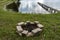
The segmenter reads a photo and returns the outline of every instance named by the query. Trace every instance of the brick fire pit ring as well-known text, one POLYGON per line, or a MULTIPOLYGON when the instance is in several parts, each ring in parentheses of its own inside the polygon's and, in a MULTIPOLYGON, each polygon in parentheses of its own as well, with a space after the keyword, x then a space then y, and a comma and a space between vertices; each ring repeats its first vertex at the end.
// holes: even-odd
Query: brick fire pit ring
POLYGON ((42 31, 42 29, 44 26, 37 21, 32 22, 28 21, 24 22, 22 22, 18 23, 16 27, 17 31, 17 32, 20 36, 24 35, 28 37, 31 36, 33 36, 42 31))

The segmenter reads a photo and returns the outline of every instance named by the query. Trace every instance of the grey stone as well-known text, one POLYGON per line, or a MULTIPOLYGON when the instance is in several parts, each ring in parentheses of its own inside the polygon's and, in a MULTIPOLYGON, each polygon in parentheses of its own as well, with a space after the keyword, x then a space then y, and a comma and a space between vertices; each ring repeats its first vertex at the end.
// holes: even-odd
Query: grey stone
POLYGON ((27 30, 22 30, 24 31, 21 33, 26 34, 29 32, 27 30))
POLYGON ((33 36, 33 34, 34 33, 30 32, 25 36, 30 37, 28 36, 33 36))
POLYGON ((37 26, 40 28, 45 27, 41 24, 37 24, 37 26))
POLYGON ((40 28, 45 27, 41 24, 37 24, 37 26, 40 28))
POLYGON ((37 28, 31 31, 34 33, 34 34, 43 30, 39 28, 37 28))
POLYGON ((20 25, 24 24, 24 22, 20 22, 20 23, 17 24, 20 25))
POLYGON ((18 32, 24 31, 23 30, 21 26, 16 26, 18 32))

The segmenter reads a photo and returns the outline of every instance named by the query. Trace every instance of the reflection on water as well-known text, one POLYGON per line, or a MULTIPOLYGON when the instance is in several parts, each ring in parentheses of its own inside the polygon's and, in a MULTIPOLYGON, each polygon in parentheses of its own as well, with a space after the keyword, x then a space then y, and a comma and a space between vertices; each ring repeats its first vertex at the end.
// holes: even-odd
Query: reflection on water
POLYGON ((43 3, 43 4, 47 5, 56 9, 60 9, 60 7, 59 2, 60 4, 59 0, 51 1, 53 0, 20 0, 21 4, 19 8, 19 12, 28 13, 49 13, 42 8, 42 7, 37 4, 37 2, 43 3))

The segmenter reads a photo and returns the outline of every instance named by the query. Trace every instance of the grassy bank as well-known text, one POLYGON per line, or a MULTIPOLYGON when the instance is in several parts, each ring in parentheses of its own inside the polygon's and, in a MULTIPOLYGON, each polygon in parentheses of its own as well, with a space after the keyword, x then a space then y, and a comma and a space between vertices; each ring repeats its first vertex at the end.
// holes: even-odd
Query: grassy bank
POLYGON ((9 11, 5 11, 3 10, 3 6, 9 2, 11 2, 11 0, 10 1, 6 0, 0 0, 0 40, 60 40, 60 13, 56 14, 46 14, 48 15, 44 14, 36 14, 38 15, 34 14, 25 14, 17 13, 9 11), (23 21, 27 21, 28 20, 33 21, 37 20, 38 21, 42 24, 44 25, 44 29, 42 33, 38 36, 30 37, 26 38, 28 37, 21 37, 17 34, 16 33, 16 27, 17 23, 23 21))

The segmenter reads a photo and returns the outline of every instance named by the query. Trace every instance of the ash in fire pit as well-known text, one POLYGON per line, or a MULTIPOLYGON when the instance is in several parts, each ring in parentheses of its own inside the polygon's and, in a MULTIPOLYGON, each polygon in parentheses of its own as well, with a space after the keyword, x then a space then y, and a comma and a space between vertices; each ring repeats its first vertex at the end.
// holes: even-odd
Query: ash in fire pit
POLYGON ((24 23, 25 22, 22 22, 18 23, 17 30, 17 32, 21 37, 23 34, 27 36, 32 36, 36 34, 37 33, 42 31, 43 25, 42 25, 37 21, 32 22, 28 21, 24 23))

